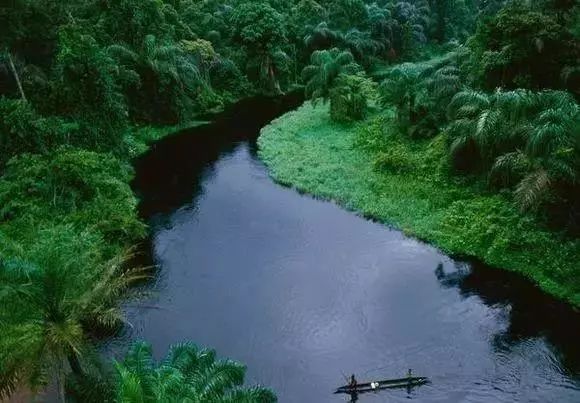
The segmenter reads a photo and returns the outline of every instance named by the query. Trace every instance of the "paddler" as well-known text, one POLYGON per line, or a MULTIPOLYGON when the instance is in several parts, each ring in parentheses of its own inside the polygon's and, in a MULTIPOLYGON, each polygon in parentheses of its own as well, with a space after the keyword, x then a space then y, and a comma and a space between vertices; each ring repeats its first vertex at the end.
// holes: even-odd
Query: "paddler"
POLYGON ((356 389, 357 385, 357 382, 354 374, 352 374, 349 381, 349 388, 352 389, 356 389))

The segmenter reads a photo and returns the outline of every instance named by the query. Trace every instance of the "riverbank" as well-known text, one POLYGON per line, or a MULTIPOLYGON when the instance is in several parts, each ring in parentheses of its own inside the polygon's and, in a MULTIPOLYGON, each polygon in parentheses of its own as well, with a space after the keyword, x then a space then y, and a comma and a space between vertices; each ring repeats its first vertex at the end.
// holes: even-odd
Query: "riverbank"
POLYGON ((391 122, 389 115, 374 116, 361 123, 346 125, 336 124, 330 121, 327 105, 314 108, 309 102, 302 107, 279 118, 263 129, 259 141, 259 155, 267 166, 273 178, 280 183, 337 203, 347 208, 401 230, 407 234, 433 244, 449 254, 478 258, 489 265, 518 272, 529 278, 545 291, 576 306, 580 306, 580 285, 577 279, 580 272, 580 241, 563 238, 539 226, 532 217, 522 214, 505 196, 486 193, 484 189, 458 182, 448 176, 444 151, 445 139, 440 135, 431 140, 410 142, 393 131, 385 130, 391 122))

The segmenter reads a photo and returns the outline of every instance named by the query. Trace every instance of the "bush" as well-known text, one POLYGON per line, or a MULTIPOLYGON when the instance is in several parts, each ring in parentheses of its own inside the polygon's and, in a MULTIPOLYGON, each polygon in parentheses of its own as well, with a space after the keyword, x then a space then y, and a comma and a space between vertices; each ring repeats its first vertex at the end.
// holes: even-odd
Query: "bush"
POLYGON ((361 120, 365 118, 368 112, 369 104, 374 104, 378 96, 377 84, 369 78, 363 73, 355 74, 340 74, 330 92, 330 114, 333 121, 342 122, 361 120))
POLYGON ((128 184, 131 177, 131 171, 128 165, 122 163, 111 155, 65 147, 61 147, 54 152, 44 156, 38 155, 24 154, 11 160, 0 183, 0 220, 8 220, 33 218, 48 221, 55 220, 72 222, 82 228, 93 226, 105 236, 106 240, 115 243, 121 243, 139 238, 144 235, 144 225, 138 220, 136 212, 136 200, 128 184))
POLYGON ((45 118, 37 114, 31 105, 23 101, 4 98, 0 98, 0 169, 12 157, 21 153, 45 153, 53 149, 57 146, 69 143, 78 133, 78 125, 56 117, 45 118))
POLYGON ((53 72, 53 78, 50 98, 44 107, 47 111, 79 120, 84 133, 82 146, 97 151, 118 151, 122 143, 122 136, 127 126, 128 113, 118 80, 120 70, 118 65, 97 42, 92 36, 82 33, 75 27, 64 27, 61 32, 59 38, 59 47, 53 72))

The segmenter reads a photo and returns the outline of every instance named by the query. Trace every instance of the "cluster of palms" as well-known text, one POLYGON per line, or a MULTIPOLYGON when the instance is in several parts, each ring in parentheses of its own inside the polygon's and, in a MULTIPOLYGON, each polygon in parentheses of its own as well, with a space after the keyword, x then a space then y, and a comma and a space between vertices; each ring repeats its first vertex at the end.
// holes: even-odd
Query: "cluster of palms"
POLYGON ((304 68, 302 72, 302 77, 305 83, 305 93, 312 101, 315 106, 319 99, 325 102, 330 100, 330 117, 336 121, 343 121, 360 120, 365 117, 370 104, 374 104, 377 92, 375 83, 367 77, 363 69, 355 63, 353 55, 348 51, 343 51, 337 48, 315 51, 311 54, 311 64, 304 68))
POLYGON ((447 107, 453 96, 463 88, 461 77, 462 73, 457 66, 458 55, 462 54, 460 48, 440 57, 423 62, 413 63, 408 62, 397 65, 387 70, 383 75, 379 89, 381 102, 384 107, 393 106, 396 112, 397 123, 400 129, 418 137, 428 137, 434 135, 446 121, 446 113, 447 107))
POLYGON ((417 50, 418 46, 427 41, 426 32, 431 21, 430 16, 430 10, 426 2, 418 1, 400 1, 381 4, 374 2, 365 5, 359 21, 355 25, 341 26, 339 22, 334 22, 329 18, 315 25, 305 26, 304 42, 307 50, 313 51, 337 47, 351 52, 359 63, 368 68, 381 59, 392 61, 408 55, 417 50))
POLYGON ((577 196, 580 189, 580 107, 571 92, 553 90, 533 91, 524 89, 510 90, 498 89, 491 93, 469 88, 469 49, 460 47, 444 56, 427 62, 400 64, 388 70, 380 87, 382 105, 395 108, 398 125, 409 134, 421 137, 429 137, 443 131, 449 138, 449 156, 452 166, 456 171, 485 178, 491 188, 512 190, 515 202, 523 210, 548 211, 552 220, 573 231, 578 227, 580 214, 580 200, 577 196))
POLYGON ((492 94, 468 90, 460 92, 453 97, 448 109, 450 124, 448 130, 450 138, 450 153, 457 167, 469 170, 482 170, 488 174, 490 182, 502 186, 515 187, 514 195, 519 205, 524 209, 536 208, 559 197, 566 198, 565 192, 573 188, 578 190, 578 175, 580 169, 580 108, 570 93, 558 91, 533 92, 526 90, 503 91, 499 90, 492 94))

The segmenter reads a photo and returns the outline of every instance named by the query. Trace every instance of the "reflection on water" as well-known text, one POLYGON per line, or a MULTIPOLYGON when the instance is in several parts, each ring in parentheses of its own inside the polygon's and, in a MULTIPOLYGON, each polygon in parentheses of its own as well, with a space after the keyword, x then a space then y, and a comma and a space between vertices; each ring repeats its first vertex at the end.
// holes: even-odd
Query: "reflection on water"
POLYGON ((154 255, 160 271, 152 299, 143 303, 160 309, 127 308, 133 328, 123 337, 112 342, 110 348, 120 354, 131 338, 145 338, 153 343, 155 352, 161 357, 169 345, 186 338, 216 348, 220 354, 247 363, 249 381, 275 388, 282 402, 332 402, 349 400, 348 396, 333 395, 334 388, 344 383, 343 374, 355 373, 360 381, 400 377, 411 367, 418 376, 429 376, 432 384, 410 390, 390 390, 358 396, 358 401, 398 401, 445 402, 580 401, 580 353, 578 348, 580 316, 567 307, 548 298, 517 276, 476 264, 457 262, 435 249, 327 203, 319 201, 274 184, 254 154, 252 141, 259 127, 289 105, 268 104, 268 116, 255 116, 261 105, 245 105, 217 124, 162 141, 139 164, 135 185, 141 194, 143 214, 149 218, 152 228, 154 255))

